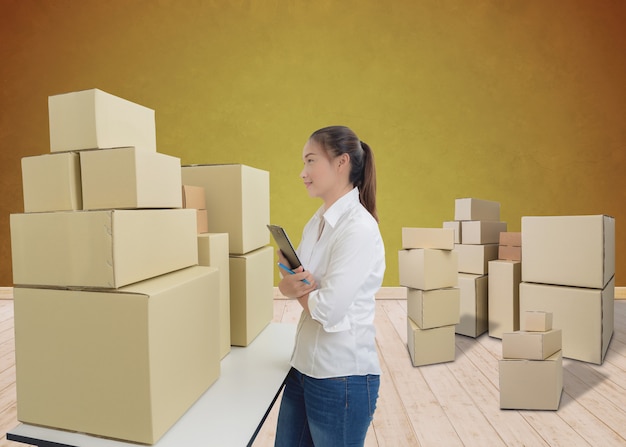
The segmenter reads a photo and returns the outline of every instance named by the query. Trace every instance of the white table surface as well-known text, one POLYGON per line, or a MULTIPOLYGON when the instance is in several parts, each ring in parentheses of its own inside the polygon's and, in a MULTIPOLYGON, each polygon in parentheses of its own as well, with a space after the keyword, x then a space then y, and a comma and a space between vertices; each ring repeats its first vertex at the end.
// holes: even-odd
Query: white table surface
MULTIPOLYGON (((247 445, 280 388, 290 368, 288 363, 293 347, 296 325, 281 323, 270 323, 248 347, 232 347, 230 353, 222 360, 220 377, 161 439, 153 446, 158 447, 176 447, 197 445, 226 447, 230 446, 241 447, 247 445)), ((54 445, 80 447, 138 447, 136 443, 111 440, 83 434, 40 427, 23 423, 8 432, 7 436, 12 435, 29 438, 32 445, 54 445)))

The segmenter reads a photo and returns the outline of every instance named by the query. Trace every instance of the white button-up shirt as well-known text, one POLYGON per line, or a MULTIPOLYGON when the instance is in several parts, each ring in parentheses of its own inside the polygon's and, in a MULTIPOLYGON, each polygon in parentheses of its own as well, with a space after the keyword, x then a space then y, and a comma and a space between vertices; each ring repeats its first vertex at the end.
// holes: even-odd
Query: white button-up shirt
POLYGON ((310 314, 303 312, 299 322, 291 365, 302 373, 315 378, 323 378, 353 375, 380 374, 380 365, 376 349, 374 320, 375 310, 375 294, 381 286, 385 269, 385 254, 383 241, 376 221, 360 203, 358 189, 354 188, 338 200, 327 210, 320 208, 304 228, 302 239, 297 251, 304 268, 312 273, 319 287, 310 293, 308 303, 310 314), (317 239, 324 219, 322 235, 317 239))

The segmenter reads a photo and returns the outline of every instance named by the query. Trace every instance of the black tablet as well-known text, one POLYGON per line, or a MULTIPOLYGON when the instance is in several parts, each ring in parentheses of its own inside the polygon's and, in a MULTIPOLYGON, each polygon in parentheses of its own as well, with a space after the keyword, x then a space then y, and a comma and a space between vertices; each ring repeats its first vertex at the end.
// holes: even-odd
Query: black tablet
POLYGON ((267 226, 271 233, 279 248, 289 263, 291 268, 295 269, 301 265, 295 250, 288 237, 285 231, 281 226, 275 225, 267 225, 267 226))

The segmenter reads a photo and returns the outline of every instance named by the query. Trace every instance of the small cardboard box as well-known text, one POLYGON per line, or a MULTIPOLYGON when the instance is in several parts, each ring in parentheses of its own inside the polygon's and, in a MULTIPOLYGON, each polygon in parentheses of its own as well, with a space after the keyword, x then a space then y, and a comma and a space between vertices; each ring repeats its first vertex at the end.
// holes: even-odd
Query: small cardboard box
POLYGON ((428 290, 451 287, 457 286, 457 255, 454 251, 431 249, 410 249, 410 250, 399 250, 399 279, 400 285, 407 287, 424 290, 428 290))
POLYGON ((198 260, 196 233, 196 214, 194 210, 176 209, 160 210, 117 210, 14 214, 10 216, 13 271, 13 282, 17 285, 33 285, 116 288, 196 264, 198 260))
POLYGON ((408 317, 412 319, 421 329, 427 329, 444 326, 454 325, 459 322, 460 314, 460 292, 458 288, 449 288, 437 289, 426 291, 418 289, 408 288, 407 293, 407 309, 408 317))
POLYGON ((526 332, 522 331, 510 332, 506 332, 502 334, 502 357, 505 359, 517 359, 544 360, 561 350, 562 346, 562 334, 560 329, 554 329, 544 332, 526 332))
POLYGON ((202 209, 206 209, 206 202, 205 191, 204 187, 195 186, 189 185, 182 185, 182 208, 202 209))
POLYGON ((520 327, 521 330, 529 332, 543 332, 551 330, 553 327, 552 320, 553 322, 553 316, 551 312, 537 311, 533 311, 527 310, 522 313, 520 327))
POLYGON ((489 262, 488 289, 488 323, 489 336, 501 339, 504 332, 511 332, 519 330, 520 326, 519 305, 519 285, 521 281, 521 263, 517 261, 495 260, 489 262))
POLYGON ((80 152, 81 174, 83 198, 83 208, 87 210, 108 209, 172 208, 182 208, 180 159, 175 157, 155 152, 142 151, 132 147, 115 149, 84 151, 80 152))
POLYGON ((195 266, 115 290, 74 290, 14 287, 17 406, 17 418, 23 422, 147 444, 154 444, 217 379, 220 373, 218 318, 218 271, 212 268, 195 266))
POLYGON ((237 346, 248 346, 254 339, 271 321, 273 317, 273 296, 274 250, 272 246, 267 246, 243 255, 229 255, 230 278, 231 324, 231 344, 237 346))
POLYGON ((501 232, 500 234, 499 243, 500 245, 517 247, 521 247, 521 232, 501 232))
POLYGON ((228 241, 228 233, 207 233, 198 235, 198 263, 202 266, 208 266, 217 268, 219 272, 219 298, 220 354, 222 359, 231 351, 230 320, 230 283, 228 241))
POLYGON ((229 233, 230 254, 244 254, 255 250, 269 244, 270 235, 267 229, 270 215, 270 181, 269 172, 244 165, 236 164, 228 165, 202 165, 182 166, 182 179, 184 184, 204 187, 208 214, 208 231, 214 233, 229 233))
POLYGON ((528 282, 603 289, 615 273, 615 218, 602 215, 591 215, 589 216, 544 216, 522 217, 522 249, 524 256, 524 265, 522 273, 522 281, 528 282))
POLYGON ((456 244, 454 250, 458 255, 458 272, 465 273, 480 275, 488 274, 488 265, 489 261, 494 260, 498 258, 498 251, 499 245, 497 244, 474 245, 456 244))
POLYGON ((156 152, 155 112, 151 109, 96 89, 80 91, 56 95, 48 97, 50 141, 51 152, 58 152, 94 149, 126 147, 135 147, 140 150, 156 152))
POLYGON ((416 228, 402 227, 402 249, 415 249, 424 248, 450 250, 454 249, 454 230, 442 228, 416 228))
POLYGON ((471 244, 475 245, 482 244, 490 244, 499 243, 500 233, 507 230, 507 223, 498 221, 463 221, 462 224, 463 244, 471 244))
POLYGON ((455 200, 455 221, 500 221, 500 203, 498 202, 473 198, 459 198, 455 200))
POLYGON ((563 387, 563 371, 561 350, 546 360, 504 359, 499 361, 500 409, 535 410, 558 410, 563 387))
POLYGON ((613 277, 603 290, 595 289, 528 283, 522 282, 520 286, 520 314, 530 310, 549 312, 553 313, 553 326, 562 330, 562 349, 564 357, 597 364, 602 364, 614 330, 614 300, 615 282, 613 277))
POLYGON ((418 366, 455 361, 455 343, 454 326, 445 326, 429 329, 422 329, 414 322, 409 318, 407 318, 407 346, 413 366, 418 366))
POLYGON ((450 229, 454 230, 454 244, 458 244, 462 243, 461 222, 459 221, 444 221, 443 224, 443 228, 450 229))
POLYGON ((482 334, 488 330, 488 277, 485 275, 478 275, 458 273, 458 284, 460 292, 460 322, 454 327, 457 334, 464 335, 475 338, 482 334))
POLYGON ((208 215, 207 210, 203 209, 198 209, 196 210, 197 218, 197 233, 200 234, 208 233, 208 215))
POLYGON ((82 209, 82 198, 80 168, 80 162, 78 153, 67 152, 69 153, 47 154, 22 158, 21 162, 24 208, 24 212, 70 211, 82 209))
POLYGON ((521 247, 517 246, 508 246, 500 245, 498 251, 498 259, 504 260, 517 261, 522 261, 522 251, 521 247))

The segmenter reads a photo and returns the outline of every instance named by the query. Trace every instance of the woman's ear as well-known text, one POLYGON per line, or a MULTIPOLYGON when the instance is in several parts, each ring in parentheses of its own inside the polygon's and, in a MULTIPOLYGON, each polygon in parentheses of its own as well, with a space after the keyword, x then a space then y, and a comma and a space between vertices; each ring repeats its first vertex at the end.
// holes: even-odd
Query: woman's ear
POLYGON ((348 165, 350 158, 348 154, 344 153, 337 158, 339 158, 339 162, 338 163, 340 167, 344 165, 348 165))

